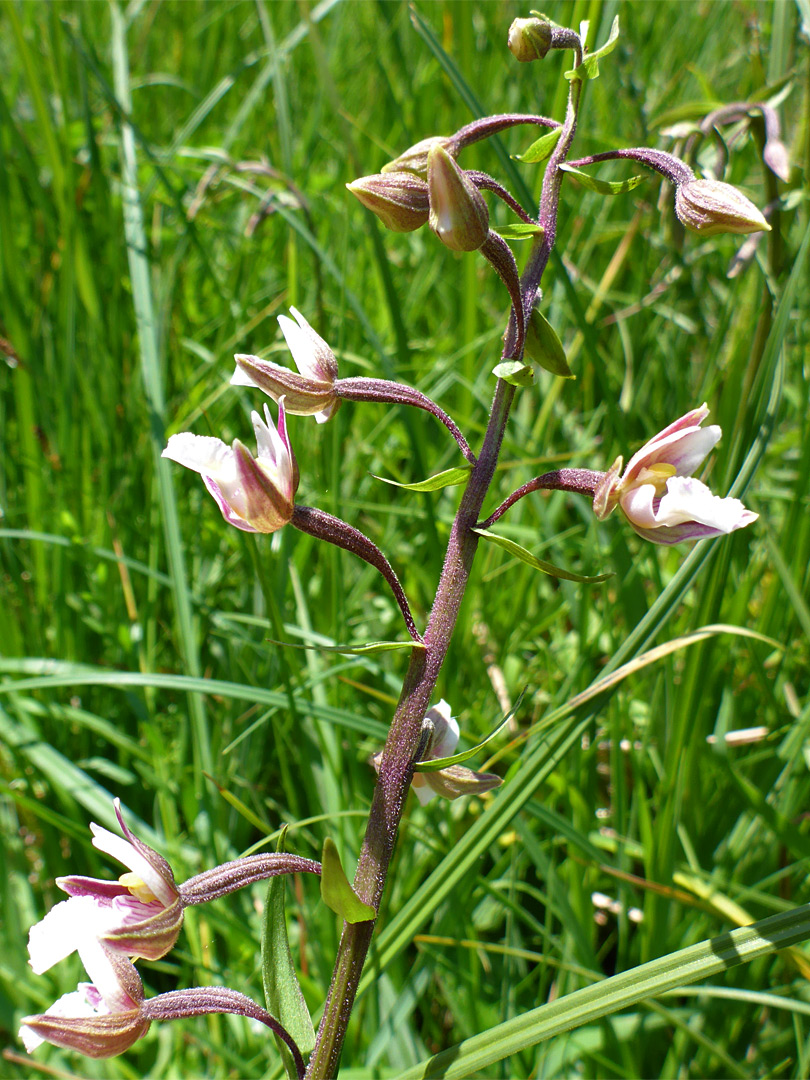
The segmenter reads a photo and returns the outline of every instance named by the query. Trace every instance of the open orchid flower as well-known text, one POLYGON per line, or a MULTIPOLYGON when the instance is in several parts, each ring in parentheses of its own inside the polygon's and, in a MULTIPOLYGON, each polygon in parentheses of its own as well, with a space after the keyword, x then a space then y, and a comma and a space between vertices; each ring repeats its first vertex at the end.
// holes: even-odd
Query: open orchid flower
POLYGON ((141 1011, 144 995, 141 980, 130 960, 108 948, 93 935, 88 933, 78 944, 79 955, 92 982, 79 984, 77 990, 62 996, 44 1014, 24 1017, 19 1034, 29 1054, 45 1041, 95 1058, 106 1058, 122 1053, 147 1032, 151 1020, 141 1011))
POLYGON ((594 510, 598 518, 605 519, 618 504, 634 531, 652 542, 669 545, 683 541, 723 535, 744 527, 756 520, 758 515, 746 509, 739 499, 714 496, 709 488, 692 475, 722 436, 718 425, 701 426, 710 412, 704 404, 677 420, 652 438, 631 458, 621 478, 622 458, 618 458, 594 491, 594 510))
POLYGON ((81 951, 82 943, 91 938, 103 941, 109 949, 132 956, 155 960, 167 954, 175 944, 183 923, 183 904, 171 869, 165 859, 135 836, 123 820, 119 801, 115 799, 115 811, 124 836, 120 837, 92 823, 93 845, 130 869, 115 882, 73 875, 57 879, 57 885, 71 897, 54 906, 41 921, 32 927, 29 934, 30 963, 36 973, 43 973, 77 949, 81 951))
POLYGON ((341 402, 334 388, 338 373, 338 365, 332 350, 295 308, 290 308, 296 322, 284 315, 278 317, 278 321, 299 373, 253 355, 236 354, 236 371, 231 379, 231 384, 258 387, 277 401, 284 397, 287 412, 298 415, 314 415, 317 423, 323 423, 333 416, 341 402))
POLYGON ((291 520, 298 483, 298 470, 286 431, 285 400, 282 395, 279 399, 279 418, 277 430, 265 405, 265 423, 255 411, 251 415, 257 442, 257 454, 255 458, 237 438, 231 448, 221 440, 213 437, 182 433, 171 436, 162 456, 169 458, 201 474, 206 486, 216 501, 226 521, 243 531, 273 533, 291 520))

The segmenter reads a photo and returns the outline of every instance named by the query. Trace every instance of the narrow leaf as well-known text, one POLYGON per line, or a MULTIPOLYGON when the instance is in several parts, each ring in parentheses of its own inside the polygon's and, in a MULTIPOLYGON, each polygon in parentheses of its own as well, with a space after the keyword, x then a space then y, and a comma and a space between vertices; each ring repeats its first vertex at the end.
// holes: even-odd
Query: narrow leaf
POLYGON ((322 858, 321 895, 326 905, 348 923, 358 923, 376 919, 376 912, 374 908, 360 900, 350 883, 343 869, 336 846, 328 836, 324 842, 322 858))
POLYGON ((372 655, 383 652, 415 648, 420 649, 426 648, 423 643, 411 640, 405 641, 379 641, 361 645, 341 644, 331 646, 327 645, 294 643, 271 639, 266 639, 269 644, 290 648, 314 651, 321 651, 352 655, 372 655))
POLYGON ((604 181, 593 177, 579 169, 564 163, 559 166, 562 171, 572 174, 586 188, 599 194, 612 195, 628 192, 638 186, 647 178, 643 173, 622 181, 604 181))
POLYGON ((467 761, 482 750, 497 737, 516 712, 520 705, 526 692, 525 687, 507 714, 490 733, 485 739, 475 746, 459 753, 448 757, 415 763, 413 771, 424 772, 435 771, 467 761))
POLYGON ((520 222, 500 227, 494 227, 493 231, 497 233, 504 239, 509 240, 525 240, 543 236, 545 232, 543 225, 525 222, 520 222))
POLYGON ((534 378, 534 373, 530 367, 519 361, 505 361, 500 363, 494 368, 492 373, 498 378, 512 385, 523 387, 532 385, 534 378))
POLYGON ((511 554, 529 565, 551 576, 581 583, 598 583, 606 580, 613 575, 611 573, 595 576, 589 576, 581 575, 565 570, 538 558, 529 551, 510 539, 483 529, 473 529, 473 531, 488 541, 503 548, 511 554))
POLYGON ((453 467, 417 483, 406 484, 373 474, 374 478, 391 485, 404 489, 422 492, 434 491, 449 486, 460 485, 466 481, 471 470, 471 465, 453 467))
MULTIPOLYGON (((270 878, 266 895, 262 939, 262 977, 268 1011, 279 1020, 293 1038, 303 1055, 309 1054, 314 1047, 315 1033, 311 1018, 299 984, 288 940, 285 910, 286 875, 281 874, 270 878)), ((286 1045, 276 1037, 287 1075, 295 1080, 297 1073, 292 1057, 286 1045)), ((286 826, 278 840, 277 851, 283 851, 286 832, 286 826)))
POLYGON ((513 159, 522 163, 531 164, 542 163, 551 155, 561 135, 562 127, 558 127, 548 132, 533 142, 523 155, 512 155, 513 159))

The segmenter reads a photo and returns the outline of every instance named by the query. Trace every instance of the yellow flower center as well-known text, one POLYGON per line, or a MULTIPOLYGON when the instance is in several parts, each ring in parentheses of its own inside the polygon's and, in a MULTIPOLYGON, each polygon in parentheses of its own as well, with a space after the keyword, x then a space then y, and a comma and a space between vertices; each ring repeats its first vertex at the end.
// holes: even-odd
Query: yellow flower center
POLYGON ((653 485, 657 496, 661 496, 665 493, 667 480, 676 475, 677 471, 674 465, 667 463, 659 463, 643 468, 629 486, 633 489, 643 485, 649 484, 653 485))
POLYGON ((119 881, 135 898, 143 903, 151 903, 158 900, 138 875, 132 872, 127 872, 119 877, 119 881))

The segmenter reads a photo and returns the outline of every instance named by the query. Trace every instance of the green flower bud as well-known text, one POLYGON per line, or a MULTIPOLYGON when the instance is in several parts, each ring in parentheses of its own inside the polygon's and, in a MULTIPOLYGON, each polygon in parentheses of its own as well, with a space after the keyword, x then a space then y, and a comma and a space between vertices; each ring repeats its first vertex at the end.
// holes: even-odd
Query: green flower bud
POLYGON ((771 227, 754 204, 732 185, 713 179, 694 179, 679 185, 676 192, 675 203, 676 214, 686 228, 705 236, 709 236, 721 233, 744 234, 760 231, 770 231, 771 227))
POLYGON ((379 217, 387 228, 396 232, 407 232, 416 230, 428 221, 429 209, 428 187, 424 180, 407 171, 394 171, 359 178, 346 186, 350 192, 379 217))
POLYGON ((508 48, 519 62, 529 62, 539 59, 543 59, 549 50, 551 42, 551 26, 549 22, 536 17, 515 19, 510 27, 508 35, 508 48))
POLYGON ((486 241, 489 231, 489 213, 485 202, 478 190, 443 147, 435 145, 428 154, 428 187, 430 207, 429 225, 441 241, 452 250, 463 251, 478 250, 486 241))

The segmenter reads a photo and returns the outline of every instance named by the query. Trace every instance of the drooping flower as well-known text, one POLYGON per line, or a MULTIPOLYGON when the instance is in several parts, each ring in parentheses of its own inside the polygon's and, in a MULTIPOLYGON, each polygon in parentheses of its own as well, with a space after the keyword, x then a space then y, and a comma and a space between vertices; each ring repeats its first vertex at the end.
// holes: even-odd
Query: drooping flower
POLYGON ((338 373, 337 361, 332 350, 295 308, 290 308, 296 322, 286 316, 279 316, 278 321, 299 373, 253 355, 236 354, 236 370, 231 380, 232 384, 258 387, 277 401, 284 396, 286 412, 298 415, 314 415, 317 423, 323 423, 332 417, 341 403, 334 389, 338 373))
MULTIPOLYGON (((432 771, 414 772, 411 785, 420 803, 425 806, 436 794, 453 801, 464 795, 481 794, 502 784, 501 778, 493 774, 475 772, 459 764, 454 764, 432 771)), ((421 760, 430 761, 452 756, 459 741, 460 732, 456 720, 452 717, 450 705, 443 699, 426 713, 425 722, 430 732, 421 760)), ((379 772, 382 754, 378 753, 372 760, 375 768, 379 772)))
POLYGON ((131 956, 155 960, 167 954, 175 944, 183 923, 183 904, 171 868, 164 858, 136 837, 127 827, 116 798, 115 811, 124 836, 120 837, 96 824, 91 824, 94 846, 128 867, 128 871, 115 882, 74 875, 58 878, 57 885, 71 897, 57 904, 29 932, 30 965, 37 974, 43 973, 92 938, 100 940, 110 949, 131 956))
POLYGON ((184 433, 171 436, 162 456, 169 458, 201 474, 206 486, 216 501, 226 521, 243 531, 273 533, 291 520, 298 483, 298 470, 286 430, 284 396, 279 398, 279 418, 277 430, 265 405, 265 423, 256 412, 251 413, 258 449, 255 458, 237 438, 231 448, 218 438, 184 433))
POLYGON ((622 458, 618 459, 598 484, 594 493, 594 510, 600 520, 606 518, 618 505, 634 530, 647 540, 668 545, 680 542, 727 534, 752 523, 759 515, 746 509, 739 499, 714 496, 708 487, 692 476, 722 435, 718 425, 701 426, 710 412, 705 404, 681 417, 647 442, 630 460, 621 478, 622 458))
POLYGON ((144 996, 142 982, 131 961, 125 956, 110 949, 90 933, 78 943, 79 954, 92 983, 80 983, 77 990, 62 996, 43 1014, 24 1017, 20 1031, 20 1036, 29 1054, 45 1041, 61 1047, 78 1051, 92 1058, 107 1058, 123 1052, 147 1032, 151 1020, 142 1011, 144 996))

